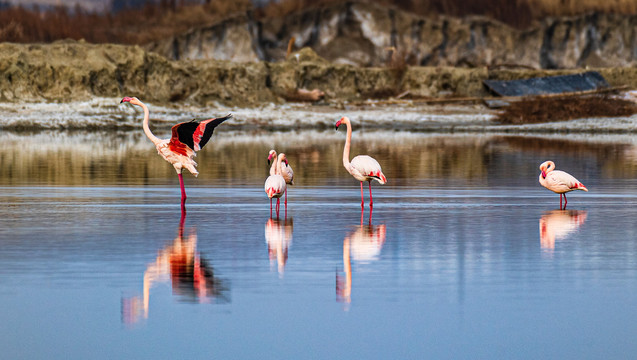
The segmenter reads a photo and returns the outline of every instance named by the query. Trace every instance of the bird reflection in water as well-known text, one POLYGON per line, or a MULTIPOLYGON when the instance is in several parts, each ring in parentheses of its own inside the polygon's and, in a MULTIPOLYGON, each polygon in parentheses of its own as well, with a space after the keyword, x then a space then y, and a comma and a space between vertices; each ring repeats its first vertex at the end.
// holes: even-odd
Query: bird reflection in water
POLYGON ((553 250, 555 247, 555 241, 558 240, 563 239, 570 234, 576 231, 586 222, 587 212, 583 210, 552 210, 544 213, 539 220, 540 240, 541 248, 547 250, 553 250))
POLYGON ((293 228, 293 218, 281 220, 272 218, 269 218, 265 226, 265 235, 271 267, 272 267, 275 262, 277 263, 279 276, 283 276, 288 257, 288 250, 292 242, 293 228))
POLYGON ((197 234, 194 228, 189 229, 188 235, 184 236, 185 213, 182 213, 177 236, 174 241, 159 251, 156 260, 148 264, 143 276, 143 295, 122 299, 122 322, 132 324, 143 318, 147 320, 149 313, 150 289, 158 283, 171 282, 173 294, 180 297, 180 301, 206 303, 214 301, 218 303, 228 302, 226 281, 214 276, 213 268, 209 264, 197 251, 197 234))
POLYGON ((336 289, 337 301, 349 304, 351 303, 352 283, 352 270, 351 259, 358 263, 365 263, 378 260, 383 245, 386 239, 386 225, 372 225, 372 211, 370 211, 368 224, 364 226, 364 212, 361 210, 361 220, 360 225, 355 227, 345 238, 343 244, 343 255, 344 275, 336 274, 336 289))

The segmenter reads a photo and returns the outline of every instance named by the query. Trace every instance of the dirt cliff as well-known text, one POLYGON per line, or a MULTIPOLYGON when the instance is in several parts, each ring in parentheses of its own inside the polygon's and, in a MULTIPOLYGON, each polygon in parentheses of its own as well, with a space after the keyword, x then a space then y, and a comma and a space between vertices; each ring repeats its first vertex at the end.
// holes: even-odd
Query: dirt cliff
MULTIPOLYGON (((97 97, 139 96, 147 101, 162 103, 189 103, 208 106, 218 105, 244 107, 256 106, 268 102, 281 103, 298 89, 321 89, 327 101, 359 100, 392 96, 407 90, 412 97, 479 96, 489 95, 481 82, 486 79, 512 79, 574 72, 578 70, 490 70, 485 67, 472 68, 436 67, 362 67, 328 62, 308 48, 303 49, 291 56, 289 60, 277 62, 255 62, 241 63, 222 60, 171 60, 136 46, 110 45, 97 45, 71 41, 49 44, 25 45, 0 43, 0 102, 65 102, 97 97)), ((637 89, 637 68, 599 68, 611 85, 627 85, 637 89)))
POLYGON ((213 59, 249 62, 266 61, 273 62, 285 59, 288 41, 294 36, 296 48, 310 47, 330 62, 363 66, 382 66, 390 59, 388 48, 393 46, 409 65, 426 66, 454 66, 471 67, 513 64, 545 69, 558 69, 584 67, 621 67, 637 65, 637 15, 592 14, 576 17, 548 18, 524 30, 516 29, 497 21, 482 17, 457 18, 442 16, 431 18, 421 17, 385 6, 350 1, 327 7, 313 8, 281 18, 269 19, 265 22, 256 20, 248 13, 205 27, 194 29, 184 34, 148 45, 146 48, 172 59, 213 59))

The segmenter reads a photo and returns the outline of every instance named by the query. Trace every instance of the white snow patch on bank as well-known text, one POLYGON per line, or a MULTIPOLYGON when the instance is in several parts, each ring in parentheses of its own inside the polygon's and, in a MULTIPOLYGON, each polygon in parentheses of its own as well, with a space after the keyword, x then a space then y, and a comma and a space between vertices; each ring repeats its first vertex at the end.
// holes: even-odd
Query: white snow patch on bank
MULTIPOLYGON (((261 130, 284 129, 330 129, 341 116, 349 116, 355 130, 380 128, 410 131, 441 132, 453 131, 499 133, 511 134, 516 133, 637 133, 637 116, 610 118, 593 118, 551 123, 520 125, 500 125, 493 123, 494 112, 479 106, 378 105, 373 103, 357 106, 345 104, 339 108, 306 104, 266 104, 258 108, 207 108, 189 105, 163 105, 149 103, 151 127, 164 132, 177 123, 194 119, 199 120, 233 114, 235 118, 223 124, 229 128, 261 130)), ((93 98, 82 102, 58 103, 0 103, 0 126, 5 128, 76 129, 102 128, 109 129, 121 129, 140 128, 143 115, 141 108, 126 103, 120 104, 120 98, 93 98)))

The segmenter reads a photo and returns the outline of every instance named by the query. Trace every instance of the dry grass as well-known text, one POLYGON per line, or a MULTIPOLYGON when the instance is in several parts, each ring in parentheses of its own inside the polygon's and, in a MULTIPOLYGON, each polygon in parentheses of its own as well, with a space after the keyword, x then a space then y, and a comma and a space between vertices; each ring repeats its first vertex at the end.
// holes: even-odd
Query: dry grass
POLYGON ((637 1, 633 0, 607 0, 603 1, 595 0, 526 0, 535 18, 547 16, 568 16, 594 12, 608 13, 631 14, 637 13, 637 1))
MULTIPOLYGON (((78 6, 73 12, 61 7, 49 11, 29 10, 19 7, 8 8, 0 11, 0 41, 21 42, 48 42, 64 38, 81 39, 96 43, 109 42, 131 44, 142 44, 184 32, 190 28, 210 24, 237 13, 244 13, 252 10, 257 20, 284 16, 306 9, 342 3, 342 0, 285 0, 273 1, 267 6, 255 9, 250 0, 210 0, 203 4, 193 4, 186 1, 161 1, 157 4, 120 12, 116 14, 95 14, 82 11, 78 6)), ((637 0, 609 0, 602 2, 595 0, 427 0, 358 0, 361 2, 380 3, 423 16, 442 14, 454 16, 481 15, 496 19, 518 28, 528 27, 534 21, 546 16, 576 15, 593 12, 601 12, 631 14, 637 13, 637 0)))
POLYGON ((615 98, 608 95, 596 95, 592 96, 588 96, 560 98, 535 98, 514 102, 503 111, 498 117, 498 121, 502 124, 522 124, 541 123, 570 120, 591 117, 609 117, 630 116, 637 113, 637 104, 631 101, 615 98))
POLYGON ((71 11, 63 7, 58 7, 48 11, 30 10, 20 7, 14 7, 0 11, 0 41, 24 43, 37 42, 49 42, 61 39, 82 39, 94 43, 143 44, 184 32, 193 27, 207 25, 237 13, 244 13, 252 8, 251 0, 234 0, 232 1, 212 1, 208 4, 200 5, 191 4, 185 5, 177 5, 164 2, 139 8, 122 11, 116 14, 98 14, 82 11, 79 7, 71 11))

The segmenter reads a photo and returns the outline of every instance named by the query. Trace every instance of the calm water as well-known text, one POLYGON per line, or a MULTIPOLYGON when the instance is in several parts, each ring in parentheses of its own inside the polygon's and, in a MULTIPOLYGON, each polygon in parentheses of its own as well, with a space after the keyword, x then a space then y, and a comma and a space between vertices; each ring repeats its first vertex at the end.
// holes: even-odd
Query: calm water
POLYGON ((270 359, 317 358, 470 358, 632 358, 636 352, 637 314, 637 155, 632 138, 610 139, 592 137, 573 141, 525 137, 354 132, 353 153, 365 152, 377 158, 389 180, 386 186, 373 185, 375 207, 361 214, 359 185, 341 166, 343 133, 220 134, 198 157, 200 178, 185 175, 188 196, 186 219, 180 219, 178 184, 172 167, 158 157, 151 143, 137 134, 40 133, 32 134, 0 133, 0 324, 0 352, 5 359, 22 358, 247 358, 270 359), (289 207, 271 218, 262 183, 267 175, 267 152, 272 146, 287 153, 298 179, 289 191, 289 207), (586 184, 590 192, 570 193, 567 211, 559 211, 559 197, 538 185, 539 164, 548 158, 586 184))

